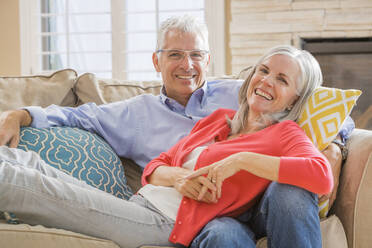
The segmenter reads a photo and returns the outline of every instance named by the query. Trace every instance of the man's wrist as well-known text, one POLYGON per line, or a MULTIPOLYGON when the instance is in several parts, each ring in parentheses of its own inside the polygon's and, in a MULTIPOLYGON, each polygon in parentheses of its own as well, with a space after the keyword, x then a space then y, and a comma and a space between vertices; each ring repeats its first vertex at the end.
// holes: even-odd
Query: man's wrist
POLYGON ((23 111, 19 113, 21 114, 20 121, 20 126, 30 126, 32 122, 32 117, 30 113, 27 109, 22 109, 19 111, 23 111))
POLYGON ((342 162, 343 164, 346 159, 347 159, 348 151, 348 150, 345 143, 340 140, 336 139, 331 142, 333 143, 339 147, 341 152, 342 158, 342 162))

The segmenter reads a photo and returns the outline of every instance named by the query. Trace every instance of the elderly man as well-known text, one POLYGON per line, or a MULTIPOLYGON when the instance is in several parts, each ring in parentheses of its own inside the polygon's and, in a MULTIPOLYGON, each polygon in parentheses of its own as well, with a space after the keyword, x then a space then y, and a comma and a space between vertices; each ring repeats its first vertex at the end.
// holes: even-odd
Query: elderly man
MULTIPOLYGON (((153 54, 152 59, 156 71, 161 73, 163 81, 163 87, 159 96, 143 95, 124 101, 98 106, 93 103, 85 104, 75 108, 63 107, 52 105, 46 108, 34 106, 2 113, 0 117, 0 145, 9 144, 10 147, 16 147, 19 141, 20 126, 31 126, 41 128, 56 126, 64 126, 77 127, 99 134, 110 144, 119 156, 130 158, 143 168, 150 160, 169 148, 188 133, 197 121, 221 107, 225 108, 238 109, 238 92, 242 81, 206 81, 206 74, 210 60, 208 41, 208 34, 206 26, 190 16, 171 17, 163 22, 160 28, 158 36, 157 49, 153 54)), ((291 208, 288 222, 283 224, 279 229, 274 226, 275 216, 267 216, 266 225, 263 229, 263 235, 268 235, 269 239, 280 247, 289 247, 287 236, 298 245, 307 242, 320 245, 320 232, 313 231, 317 229, 314 218, 318 218, 316 200, 299 197, 296 202, 282 204, 280 201, 274 209, 269 209, 265 213, 291 208), (301 208, 296 212, 296 207, 300 200, 307 209, 301 208), (299 219, 295 215, 300 211, 304 211, 302 215, 308 217, 299 219), (299 225, 302 230, 296 230, 299 225)), ((190 246, 197 247, 216 247, 216 243, 221 247, 246 247, 246 235, 251 235, 242 222, 231 218, 221 218, 211 222, 201 232, 190 246)), ((181 168, 170 168, 163 165, 155 171, 151 179, 152 184, 167 186, 173 186, 183 195, 196 200, 200 189, 203 185, 201 180, 183 178, 191 172, 181 168)), ((332 145, 324 152, 332 164, 339 165, 341 156, 337 146, 332 145)), ((267 189, 275 197, 277 187, 267 189)), ((268 196, 266 202, 270 203, 272 197, 268 196)), ((210 202, 206 197, 201 201, 210 202)))

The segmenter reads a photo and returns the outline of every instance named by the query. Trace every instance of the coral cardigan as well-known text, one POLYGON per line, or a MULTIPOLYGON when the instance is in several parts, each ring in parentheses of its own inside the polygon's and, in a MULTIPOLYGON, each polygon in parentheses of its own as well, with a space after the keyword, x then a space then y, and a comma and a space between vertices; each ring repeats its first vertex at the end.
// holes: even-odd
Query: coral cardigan
MULTIPOLYGON (((280 157, 279 178, 277 182, 295 185, 315 193, 324 194, 330 192, 333 186, 333 179, 330 166, 326 158, 319 152, 299 126, 294 121, 284 121, 270 126, 257 132, 243 135, 231 140, 227 140, 230 129, 226 122, 226 114, 230 119, 236 114, 234 110, 219 109, 197 123, 188 135, 182 139, 168 151, 161 154, 147 165, 142 176, 142 185, 148 184, 147 179, 156 168, 163 165, 181 167, 186 156, 195 148, 213 139, 217 142, 210 145, 201 153, 195 166, 195 170, 211 164, 237 152, 247 151, 280 157)), ((256 176, 246 171, 240 171, 223 182, 222 195, 218 202, 214 204, 208 204, 184 197, 181 202, 174 227, 169 238, 169 242, 182 244, 187 246, 202 228, 212 219, 219 216, 232 215, 236 210, 252 205, 255 201, 266 189, 271 181, 256 176)))

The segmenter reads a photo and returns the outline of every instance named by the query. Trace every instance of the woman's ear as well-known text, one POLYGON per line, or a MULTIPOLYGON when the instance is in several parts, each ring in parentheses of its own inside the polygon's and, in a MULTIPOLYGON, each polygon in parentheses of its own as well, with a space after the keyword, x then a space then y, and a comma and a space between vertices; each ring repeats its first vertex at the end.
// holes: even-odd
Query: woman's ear
POLYGON ((297 94, 295 98, 289 106, 287 106, 286 110, 291 111, 293 107, 299 98, 299 97, 297 94))

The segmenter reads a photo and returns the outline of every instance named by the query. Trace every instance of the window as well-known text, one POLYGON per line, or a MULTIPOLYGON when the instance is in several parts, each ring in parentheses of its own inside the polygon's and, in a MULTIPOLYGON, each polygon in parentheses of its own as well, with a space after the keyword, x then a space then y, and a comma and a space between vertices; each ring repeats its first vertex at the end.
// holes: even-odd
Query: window
POLYGON ((221 35, 221 25, 224 26, 224 1, 202 0, 140 0, 136 1, 122 0, 20 0, 21 12, 22 62, 22 72, 26 74, 49 72, 64 68, 73 68, 80 74, 84 72, 93 72, 99 77, 112 77, 122 79, 132 79, 139 80, 160 79, 153 68, 151 56, 156 44, 156 35, 159 24, 168 17, 174 15, 182 15, 186 13, 196 16, 208 23, 210 35, 210 46, 214 57, 214 50, 223 55, 215 55, 216 59, 219 58, 218 66, 212 64, 210 70, 212 75, 217 73, 224 74, 224 44, 224 31, 221 35), (219 8, 220 15, 216 15, 216 8, 219 8), (213 28, 218 28, 219 32, 214 32, 213 28), (216 40, 213 32, 219 35, 216 40))

